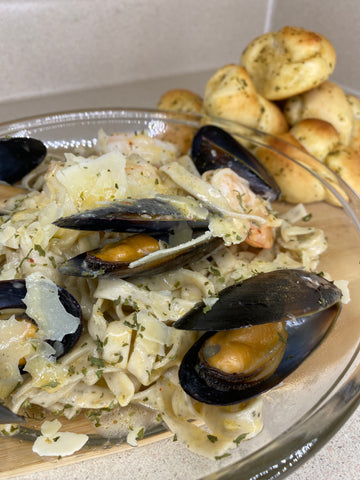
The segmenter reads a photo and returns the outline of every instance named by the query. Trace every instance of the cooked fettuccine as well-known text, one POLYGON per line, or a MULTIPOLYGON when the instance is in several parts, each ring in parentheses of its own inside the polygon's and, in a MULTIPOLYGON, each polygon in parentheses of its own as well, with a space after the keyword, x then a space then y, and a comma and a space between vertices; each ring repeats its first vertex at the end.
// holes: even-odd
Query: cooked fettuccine
MULTIPOLYGON (((2 258, 0 280, 23 278, 30 282, 35 272, 68 290, 80 303, 85 319, 84 333, 74 348, 56 362, 48 352, 26 351, 24 371, 2 396, 3 402, 15 412, 24 412, 24 407, 37 404, 50 412, 72 418, 85 409, 97 429, 104 435, 127 434, 129 443, 134 444, 149 423, 162 420, 182 442, 195 452, 212 457, 221 455, 244 439, 249 439, 262 430, 262 399, 258 398, 232 407, 218 407, 199 404, 186 395, 179 385, 177 372, 181 359, 197 338, 197 333, 173 329, 172 324, 198 302, 203 301, 210 306, 223 288, 258 273, 281 268, 303 268, 314 270, 327 244, 323 232, 300 221, 308 215, 305 208, 299 205, 281 217, 272 211, 270 205, 252 192, 246 180, 225 169, 200 176, 189 155, 180 157, 176 145, 149 137, 146 132, 138 135, 122 134, 109 136, 100 131, 97 154, 86 158, 78 154, 67 154, 61 159, 48 157, 46 170, 40 174, 30 174, 22 184, 33 186, 29 193, 16 196, 7 203, 10 213, 0 219, 0 251, 2 258), (64 260, 129 235, 98 231, 80 231, 60 228, 52 224, 55 220, 117 199, 154 197, 188 198, 187 214, 200 217, 204 212, 210 212, 209 237, 218 236, 225 241, 212 254, 193 263, 164 273, 131 279, 73 277, 60 274, 58 268, 64 260), (119 420, 115 433, 113 423, 114 415, 119 420)), ((12 352, 7 352, 3 359, 10 363, 12 352)), ((0 393, 4 378, 0 378, 0 393)))

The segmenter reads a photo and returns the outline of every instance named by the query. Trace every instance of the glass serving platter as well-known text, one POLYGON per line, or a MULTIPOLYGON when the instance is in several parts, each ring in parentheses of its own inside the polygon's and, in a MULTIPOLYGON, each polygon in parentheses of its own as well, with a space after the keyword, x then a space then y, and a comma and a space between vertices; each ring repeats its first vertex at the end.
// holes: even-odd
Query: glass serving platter
MULTIPOLYGON (((330 273, 333 279, 344 279, 349 281, 351 301, 343 307, 338 321, 328 337, 303 365, 279 386, 264 395, 264 429, 257 437, 241 444, 228 458, 217 462, 201 458, 189 452, 188 461, 193 464, 193 478, 223 479, 240 478, 244 480, 258 478, 264 479, 283 478, 316 453, 334 434, 359 405, 360 393, 359 339, 360 335, 360 296, 356 294, 360 288, 360 198, 339 178, 341 187, 348 197, 347 202, 324 180, 308 170, 313 175, 338 198, 341 208, 322 202, 306 205, 312 217, 308 224, 324 229, 329 242, 329 248, 321 258, 321 269, 330 273)), ((11 136, 29 136, 41 139, 50 152, 61 153, 74 150, 91 152, 97 141, 99 129, 104 129, 106 133, 148 130, 152 136, 165 139, 184 130, 189 137, 203 124, 210 123, 220 126, 230 132, 249 148, 258 145, 267 147, 270 135, 228 121, 196 115, 152 110, 124 109, 119 108, 57 113, 24 119, 0 125, 0 137, 11 136)), ((88 420, 81 417, 71 421, 62 421, 65 429, 89 434, 89 442, 80 452, 54 463, 54 459, 40 458, 31 451, 32 443, 39 433, 40 423, 34 413, 34 419, 28 421, 14 437, 1 438, 3 463, 0 467, 0 478, 7 478, 11 475, 36 471, 99 456, 129 448, 125 443, 125 437, 105 438, 98 435, 88 420)), ((160 423, 146 431, 145 439, 140 441, 139 445, 151 443, 172 436, 160 423)), ((168 457, 169 478, 176 474, 178 465, 168 457)), ((279 210, 291 207, 283 202, 277 202, 275 208, 279 210)), ((180 445, 173 448, 184 448, 180 445)), ((293 151, 296 157, 296 147, 293 151)))

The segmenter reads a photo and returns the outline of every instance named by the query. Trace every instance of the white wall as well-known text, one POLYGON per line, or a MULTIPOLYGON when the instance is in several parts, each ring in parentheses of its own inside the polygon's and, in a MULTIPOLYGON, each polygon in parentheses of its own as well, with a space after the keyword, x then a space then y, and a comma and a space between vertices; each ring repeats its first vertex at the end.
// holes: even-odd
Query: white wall
POLYGON ((0 0, 0 34, 1 56, 0 81, 0 102, 66 91, 113 85, 148 78, 154 78, 215 68, 224 63, 238 60, 243 48, 250 38, 263 32, 268 0, 163 0, 0 0))
POLYGON ((318 31, 329 38, 337 50, 338 60, 333 79, 350 90, 360 92, 360 64, 357 54, 360 43, 360 0, 355 0, 0 0, 0 121, 48 111, 103 106, 155 106, 160 93, 169 88, 180 87, 191 88, 201 94, 210 74, 225 63, 238 62, 242 51, 248 42, 268 29, 278 29, 285 25, 296 25, 318 31))

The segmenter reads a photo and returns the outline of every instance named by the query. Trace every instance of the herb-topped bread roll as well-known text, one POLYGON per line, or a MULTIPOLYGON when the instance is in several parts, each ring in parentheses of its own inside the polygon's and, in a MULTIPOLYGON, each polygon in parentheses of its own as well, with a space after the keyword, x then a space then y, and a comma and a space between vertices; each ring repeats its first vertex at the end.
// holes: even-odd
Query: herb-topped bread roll
POLYGON ((332 124, 339 133, 341 142, 347 145, 350 139, 353 126, 354 116, 351 106, 344 91, 339 86, 332 82, 326 81, 321 85, 306 92, 288 99, 284 107, 284 113, 290 125, 292 125, 306 118, 316 118, 324 120, 332 124))
POLYGON ((352 134, 348 145, 341 143, 339 134, 332 124, 320 119, 311 118, 302 120, 294 125, 289 132, 309 153, 322 162, 341 177, 346 182, 352 187, 354 191, 360 195, 360 171, 359 132, 359 121, 356 117, 356 105, 360 106, 360 101, 355 96, 348 100, 353 102, 354 114, 354 126, 352 130, 352 134))
POLYGON ((282 100, 316 87, 329 78, 335 68, 336 60, 336 53, 331 43, 322 35, 302 28, 286 26, 279 31, 264 34, 256 38, 247 46, 242 55, 240 63, 245 66, 257 90, 261 95, 270 100, 282 100))
POLYGON ((360 99, 353 95, 347 95, 347 99, 350 105, 353 115, 353 126, 350 138, 349 145, 359 156, 360 154, 360 99))
POLYGON ((323 162, 328 154, 338 146, 340 139, 340 137, 337 131, 332 124, 323 120, 316 118, 309 118, 300 121, 291 128, 290 132, 307 151, 317 159, 323 162))
POLYGON ((188 113, 202 113, 203 99, 197 94, 189 90, 185 89, 173 89, 164 93, 159 100, 157 106, 158 109, 168 110, 181 112, 188 113))
POLYGON ((352 95, 346 95, 342 88, 330 81, 326 81, 321 85, 302 94, 294 96, 286 101, 284 108, 284 113, 290 125, 294 126, 289 130, 310 153, 325 164, 351 186, 356 193, 360 195, 360 99, 352 95))
MULTIPOLYGON (((196 93, 186 89, 172 89, 165 92, 160 98, 157 104, 157 108, 159 109, 183 113, 184 115, 189 114, 198 114, 202 113, 203 107, 203 99, 196 93)), ((174 123, 168 125, 166 130, 162 135, 162 140, 169 141, 178 145, 181 154, 186 154, 190 148, 195 131, 193 127, 174 123)))
MULTIPOLYGON (((165 93, 158 102, 158 108, 185 112, 193 112, 229 120, 238 123, 235 132, 250 137, 251 133, 244 125, 280 138, 269 138, 272 147, 277 148, 286 155, 293 156, 328 181, 345 198, 334 172, 344 180, 360 195, 360 98, 348 94, 337 84, 328 80, 336 65, 336 53, 331 43, 323 35, 299 27, 287 26, 278 31, 264 34, 251 41, 245 49, 238 64, 232 63, 219 68, 209 79, 206 85, 203 100, 197 95, 187 90, 171 90, 165 93)), ((284 199, 290 202, 301 202, 328 201, 340 205, 334 195, 326 190, 321 182, 283 156, 262 148, 256 148, 256 154, 273 175, 282 189, 284 199)), ((163 137, 171 137, 179 145, 181 152, 186 153, 191 143, 191 137, 194 131, 188 127, 172 126, 163 137)), ((250 146, 243 138, 243 146, 250 146)))
POLYGON ((261 147, 257 147, 255 151, 255 155, 274 177, 281 190, 283 200, 293 203, 307 203, 325 201, 335 205, 340 205, 340 203, 332 193, 314 176, 309 173, 301 167, 289 159, 293 158, 327 181, 344 199, 348 198, 339 185, 337 177, 328 168, 311 156, 296 138, 290 132, 274 137, 269 137, 267 142, 271 149, 261 147))
POLYGON ((284 116, 280 109, 274 103, 270 102, 258 94, 245 68, 235 64, 229 64, 220 68, 209 80, 205 88, 204 101, 204 112, 209 115, 223 118, 244 124, 251 127, 274 134, 282 133, 288 130, 288 126, 284 116))
POLYGON ((329 153, 325 160, 325 164, 341 177, 359 196, 360 194, 360 157, 355 150, 347 146, 339 145, 339 147, 333 151, 329 153))

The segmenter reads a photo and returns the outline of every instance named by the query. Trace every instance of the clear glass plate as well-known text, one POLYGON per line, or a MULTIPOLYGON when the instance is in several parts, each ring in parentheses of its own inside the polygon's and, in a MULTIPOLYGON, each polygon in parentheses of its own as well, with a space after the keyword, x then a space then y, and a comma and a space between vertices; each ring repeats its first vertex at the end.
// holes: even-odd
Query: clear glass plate
MULTIPOLYGON (((264 479, 283 478, 320 449, 335 433, 357 407, 360 397, 360 368, 359 364, 360 312, 360 271, 359 267, 360 251, 360 198, 339 179, 340 184, 348 197, 347 203, 324 180, 311 173, 336 195, 343 207, 338 207, 322 202, 310 204, 307 208, 312 214, 311 223, 324 229, 329 241, 329 248, 322 257, 321 269, 330 273, 333 279, 345 279, 349 281, 351 302, 343 306, 342 312, 332 332, 316 352, 281 385, 264 395, 264 431, 255 438, 242 444, 230 457, 219 462, 201 462, 203 478, 220 479, 264 479)), ((61 152, 76 149, 92 149, 96 143, 99 129, 103 128, 107 133, 148 129, 154 137, 164 138, 186 128, 190 137, 203 123, 213 123, 225 128, 247 146, 262 145, 266 147, 270 136, 241 125, 218 119, 205 118, 197 115, 134 109, 100 109, 94 110, 51 114, 0 125, 0 136, 30 136, 41 139, 51 151, 61 152)), ((124 439, 114 439, 110 442, 96 435, 91 435, 90 446, 100 449, 124 439)), ((19 437, 23 440, 33 439, 35 434, 32 429, 22 428, 19 437)), ((169 479, 173 470, 177 467, 169 458, 169 479)), ((189 454, 189 461, 196 461, 197 457, 189 454)), ((148 434, 156 436, 159 429, 148 434)))

